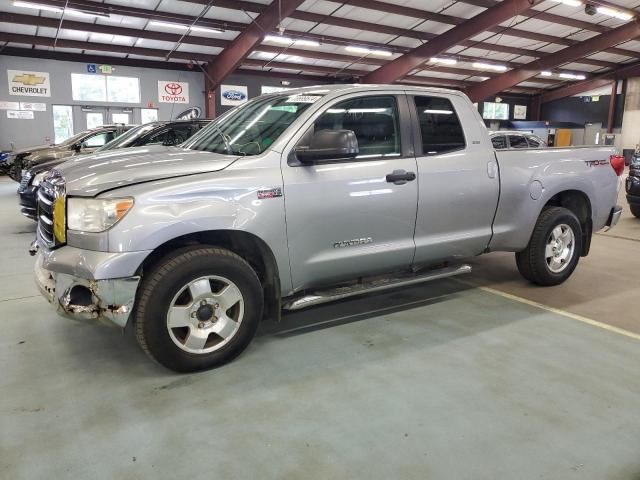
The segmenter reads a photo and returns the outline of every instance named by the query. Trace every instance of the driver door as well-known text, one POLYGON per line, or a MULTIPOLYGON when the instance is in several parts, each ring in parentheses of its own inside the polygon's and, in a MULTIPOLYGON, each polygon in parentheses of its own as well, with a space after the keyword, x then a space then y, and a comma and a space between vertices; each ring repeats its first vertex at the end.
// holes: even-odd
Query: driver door
POLYGON ((410 119, 406 97, 403 93, 395 91, 380 92, 375 95, 353 95, 337 101, 315 114, 289 145, 282 164, 288 244, 294 290, 324 285, 361 276, 409 268, 413 259, 415 249, 414 238, 418 192, 417 181, 399 180, 387 176, 399 172, 416 173, 417 167, 410 135, 410 119), (359 152, 355 158, 332 158, 310 163, 301 163, 296 157, 295 148, 321 130, 352 130, 358 141, 359 152))

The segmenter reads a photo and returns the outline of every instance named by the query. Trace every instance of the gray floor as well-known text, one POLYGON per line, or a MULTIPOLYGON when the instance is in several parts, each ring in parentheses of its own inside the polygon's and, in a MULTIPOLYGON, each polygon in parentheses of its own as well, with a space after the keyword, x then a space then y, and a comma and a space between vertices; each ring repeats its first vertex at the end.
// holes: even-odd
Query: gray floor
POLYGON ((345 302, 288 316, 281 325, 267 325, 249 350, 233 363, 218 370, 192 375, 175 375, 148 361, 131 338, 115 329, 72 322, 56 317, 33 289, 31 275, 32 259, 25 254, 34 227, 18 215, 14 198, 15 184, 0 179, 0 319, 3 328, 0 340, 0 479, 116 478, 459 479, 640 479, 640 341, 451 281, 345 302))

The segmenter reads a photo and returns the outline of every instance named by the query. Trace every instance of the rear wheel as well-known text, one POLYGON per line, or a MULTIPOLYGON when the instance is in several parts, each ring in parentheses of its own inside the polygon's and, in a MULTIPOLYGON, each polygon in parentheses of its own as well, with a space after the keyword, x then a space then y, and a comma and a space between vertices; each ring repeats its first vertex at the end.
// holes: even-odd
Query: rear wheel
POLYGON ((237 255, 225 249, 204 247, 191 247, 179 251, 163 259, 147 274, 140 287, 135 315, 137 340, 145 352, 158 362, 170 369, 181 372, 190 372, 216 367, 233 359, 246 348, 254 336, 262 316, 263 300, 261 284, 255 272, 247 262, 237 255))
POLYGON ((630 205, 630 210, 633 215, 638 218, 640 218, 640 206, 636 205, 630 205))
POLYGON ((571 276, 577 265, 581 254, 583 242, 581 226, 576 216, 568 209, 561 207, 551 207, 544 210, 539 217, 528 245, 524 251, 516 253, 516 260, 518 268, 523 277, 536 284, 543 286, 550 286, 562 283, 571 276))

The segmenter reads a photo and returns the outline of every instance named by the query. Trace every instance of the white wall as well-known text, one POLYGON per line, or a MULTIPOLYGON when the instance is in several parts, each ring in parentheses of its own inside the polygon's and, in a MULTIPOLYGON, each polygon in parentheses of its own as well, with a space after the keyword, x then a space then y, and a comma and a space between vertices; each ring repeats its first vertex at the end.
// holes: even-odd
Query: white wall
MULTIPOLYGON (((198 106, 204 111, 204 75, 200 72, 182 71, 115 66, 112 75, 119 76, 136 77, 140 79, 141 100, 140 104, 113 104, 102 102, 81 102, 73 101, 71 87, 71 73, 87 73, 86 63, 8 56, 0 56, 0 101, 47 103, 46 112, 34 112, 35 116, 34 120, 24 120, 8 119, 6 110, 0 110, 0 149, 9 149, 11 144, 18 148, 53 142, 53 122, 51 106, 55 104, 78 106, 74 110, 74 129, 77 134, 85 124, 80 106, 106 106, 118 108, 134 108, 134 113, 131 123, 140 123, 139 108, 146 108, 150 102, 158 109, 158 119, 167 120, 191 106, 198 106), (50 73, 51 89, 51 97, 28 97, 9 95, 7 70, 20 70, 46 72, 50 73), (158 81, 180 81, 189 83, 189 105, 158 103, 158 81)), ((104 119, 105 123, 109 123, 110 119, 104 119)))
POLYGON ((623 118, 621 136, 621 147, 625 149, 634 149, 636 144, 640 143, 640 78, 631 78, 627 80, 625 102, 625 108, 623 118))

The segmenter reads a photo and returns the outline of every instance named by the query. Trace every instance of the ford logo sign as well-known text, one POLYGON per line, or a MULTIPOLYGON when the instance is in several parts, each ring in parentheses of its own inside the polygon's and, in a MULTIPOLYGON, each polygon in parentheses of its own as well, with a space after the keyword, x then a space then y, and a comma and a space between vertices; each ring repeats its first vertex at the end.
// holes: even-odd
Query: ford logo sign
POLYGON ((222 96, 228 100, 235 101, 241 101, 245 99, 246 99, 246 95, 243 92, 234 90, 223 91, 222 96))

